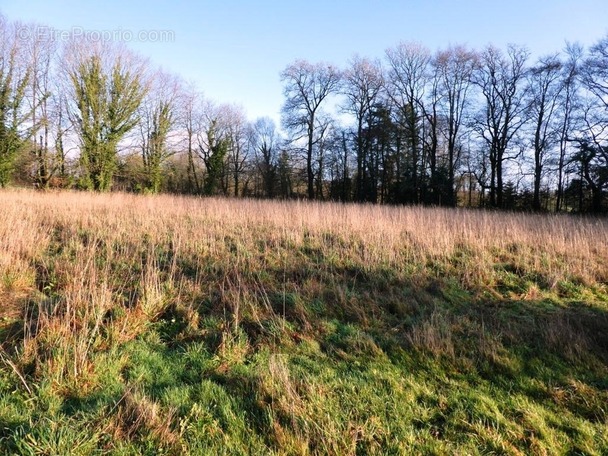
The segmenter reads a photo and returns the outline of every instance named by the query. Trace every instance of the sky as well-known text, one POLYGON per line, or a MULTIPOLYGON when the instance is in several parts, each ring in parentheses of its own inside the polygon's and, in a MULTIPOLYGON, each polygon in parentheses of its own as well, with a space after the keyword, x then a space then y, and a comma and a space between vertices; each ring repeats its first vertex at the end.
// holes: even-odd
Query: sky
POLYGON ((343 68, 353 55, 382 59, 386 49, 404 41, 417 41, 434 51, 457 43, 478 49, 490 43, 502 47, 509 43, 526 45, 534 57, 561 50, 567 40, 589 46, 608 33, 608 0, 369 0, 205 0, 199 1, 119 0, 0 0, 0 12, 10 20, 39 23, 63 33, 104 34, 129 43, 129 47, 147 57, 155 64, 193 84, 209 98, 221 103, 232 103, 242 106, 251 120, 266 115, 278 120, 283 97, 280 72, 296 59, 329 62, 343 68))

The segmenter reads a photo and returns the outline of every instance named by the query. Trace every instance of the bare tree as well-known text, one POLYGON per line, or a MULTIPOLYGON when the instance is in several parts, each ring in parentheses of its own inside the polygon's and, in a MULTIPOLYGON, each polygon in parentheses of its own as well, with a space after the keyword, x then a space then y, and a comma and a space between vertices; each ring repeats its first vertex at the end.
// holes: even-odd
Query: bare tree
POLYGON ((431 59, 430 51, 425 47, 417 43, 401 43, 394 48, 387 50, 386 54, 389 66, 389 72, 387 80, 388 93, 399 114, 398 121, 405 134, 406 157, 405 180, 411 181, 410 187, 413 194, 412 202, 417 203, 421 202, 422 171, 421 167, 422 143, 420 124, 423 118, 424 96, 428 78, 428 69, 431 59))
MULTIPOLYGON (((582 201, 582 184, 584 180, 591 193, 591 212, 602 212, 604 192, 608 189, 608 36, 601 39, 591 48, 588 56, 581 68, 582 79, 583 85, 588 94, 583 111, 584 128, 578 139, 578 152, 574 158, 578 164, 580 172, 581 194, 582 201)), ((582 204, 578 204, 582 210, 582 204)))
POLYGON ((242 107, 234 105, 223 105, 221 109, 219 120, 221 127, 225 133, 227 142, 227 164, 232 179, 232 188, 234 196, 239 196, 242 190, 241 186, 247 165, 249 152, 248 145, 248 124, 245 112, 242 107))
POLYGON ((561 101, 559 107, 559 115, 561 119, 559 134, 559 153, 557 161, 557 173, 556 212, 560 211, 563 205, 565 184, 565 172, 567 161, 567 155, 571 144, 574 131, 577 130, 580 119, 579 113, 581 109, 580 102, 580 69, 583 53, 583 48, 578 44, 567 44, 565 51, 567 58, 563 66, 562 75, 562 92, 561 101))
POLYGON ((256 162, 256 166, 262 178, 262 185, 265 197, 272 198, 275 196, 277 185, 277 180, 279 149, 280 138, 273 120, 267 117, 263 117, 256 120, 252 125, 250 132, 250 143, 254 152, 256 162))
POLYGON ((186 153, 187 163, 187 192, 198 194, 202 192, 202 185, 199 167, 197 163, 198 159, 197 136, 202 127, 202 122, 203 116, 202 112, 204 103, 202 94, 196 90, 191 86, 183 88, 176 112, 176 118, 177 128, 182 134, 182 147, 186 153))
MULTIPOLYGON (((349 68, 345 71, 342 91, 346 98, 346 102, 343 108, 346 112, 354 116, 355 122, 354 142, 357 165, 357 170, 355 188, 355 197, 357 201, 366 201, 365 190, 369 178, 368 171, 370 147, 369 135, 364 134, 369 128, 374 107, 380 100, 384 87, 384 78, 380 62, 355 56, 351 61, 349 68)), ((348 148, 343 145, 342 149, 345 155, 341 161, 343 166, 341 179, 345 185, 348 178, 348 159, 346 155, 348 148)), ((341 195, 344 200, 346 195, 341 195)))
POLYGON ((598 41, 596 44, 591 47, 588 58, 585 60, 584 69, 582 73, 584 85, 597 99, 598 103, 602 105, 606 111, 608 117, 608 35, 598 41))
POLYGON ((525 48, 509 44, 506 55, 494 46, 488 46, 481 55, 480 64, 474 76, 474 81, 481 90, 485 104, 479 117, 476 127, 479 135, 487 145, 490 170, 490 204, 495 207, 503 207, 503 190, 504 164, 506 160, 518 157, 506 155, 516 135, 526 120, 526 101, 523 83, 526 75, 526 63, 529 54, 525 48))
POLYGON ((323 130, 323 122, 319 122, 323 116, 319 115, 322 104, 329 96, 337 91, 341 78, 340 72, 333 66, 325 63, 311 64, 300 59, 287 67, 281 74, 281 79, 285 85, 284 92, 286 99, 282 111, 282 119, 284 127, 294 134, 293 140, 297 141, 303 138, 306 142, 306 163, 307 193, 309 199, 315 199, 315 173, 313 168, 315 147, 321 138, 320 134, 323 130))
POLYGON ((456 206, 455 181, 455 174, 460 160, 462 129, 467 120, 467 110, 470 105, 470 97, 472 77, 478 65, 478 54, 461 45, 437 52, 433 60, 433 65, 439 79, 439 90, 441 94, 439 102, 441 112, 445 122, 445 127, 442 132, 447 144, 447 188, 448 194, 445 203, 452 206, 456 206))
POLYGON ((560 96, 564 86, 561 79, 562 73, 562 64, 557 55, 551 55, 540 58, 535 66, 528 72, 529 115, 532 127, 534 131, 532 141, 532 148, 534 156, 533 210, 538 211, 542 208, 540 194, 542 180, 548 152, 559 140, 559 125, 557 121, 558 108, 561 101, 560 96))
POLYGON ((57 114, 54 110, 60 107, 52 102, 57 100, 57 93, 54 100, 51 91, 53 84, 53 65, 58 45, 51 35, 47 35, 36 33, 37 25, 33 24, 28 27, 31 39, 27 43, 27 51, 31 70, 30 93, 29 98, 32 117, 32 152, 35 158, 36 166, 35 183, 42 188, 46 188, 54 174, 61 168, 62 155, 51 154, 49 148, 52 132, 52 123, 57 114))

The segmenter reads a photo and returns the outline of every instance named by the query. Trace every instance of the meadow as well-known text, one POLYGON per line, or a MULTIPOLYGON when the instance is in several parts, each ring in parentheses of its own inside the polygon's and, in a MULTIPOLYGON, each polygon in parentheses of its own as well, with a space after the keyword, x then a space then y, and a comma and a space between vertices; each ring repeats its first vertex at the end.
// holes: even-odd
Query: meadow
POLYGON ((115 193, 44 192, 10 189, 0 192, 0 453, 33 455, 246 454, 290 455, 445 454, 608 454, 608 220, 604 218, 506 213, 432 208, 138 195, 115 193))

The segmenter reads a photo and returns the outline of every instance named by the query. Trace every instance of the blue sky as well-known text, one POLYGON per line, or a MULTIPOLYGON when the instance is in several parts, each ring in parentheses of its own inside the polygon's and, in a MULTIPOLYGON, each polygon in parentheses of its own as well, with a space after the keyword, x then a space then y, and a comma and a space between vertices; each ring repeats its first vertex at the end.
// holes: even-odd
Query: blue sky
POLYGON ((382 58, 385 49, 403 41, 418 41, 433 50, 457 43, 479 48, 489 43, 501 46, 511 43, 526 44, 534 56, 560 50, 567 39, 589 45, 608 33, 608 4, 606 0, 388 0, 384 1, 342 0, 273 1, 269 0, 205 0, 196 2, 148 0, 0 0, 0 12, 12 20, 41 23, 60 30, 69 30, 75 27, 87 30, 129 31, 135 35, 142 31, 169 30, 175 32, 172 42, 131 42, 130 46, 167 70, 181 75, 215 101, 242 104, 251 119, 265 114, 277 119, 283 98, 279 74, 292 60, 327 61, 343 67, 353 54, 382 58))

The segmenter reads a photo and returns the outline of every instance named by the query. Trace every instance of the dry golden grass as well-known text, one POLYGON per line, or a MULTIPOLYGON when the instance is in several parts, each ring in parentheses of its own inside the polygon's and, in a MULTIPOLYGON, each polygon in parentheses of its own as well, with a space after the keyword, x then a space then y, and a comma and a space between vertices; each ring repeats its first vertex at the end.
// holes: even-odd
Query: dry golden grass
MULTIPOLYGON (((139 196, 127 194, 46 193, 18 190, 5 190, 0 195, 2 214, 0 222, 0 273, 3 293, 17 293, 33 287, 37 271, 32 266, 53 243, 72 242, 71 237, 80 234, 86 245, 80 247, 74 259, 77 271, 90 268, 84 276, 102 272, 91 266, 91 258, 99 254, 130 255, 144 243, 152 250, 158 245, 170 243, 176 257, 185 252, 204 257, 220 254, 226 249, 236 250, 238 261, 253 261, 253 252, 260 253, 260 241, 270 250, 285 247, 296 249, 311 241, 322 251, 356 263, 367 269, 386 267, 401 269, 405 266, 425 269, 432 262, 450 261, 458 269, 460 259, 463 267, 455 272, 466 282, 477 284, 491 281, 489 265, 502 261, 515 268, 537 271, 552 285, 565 278, 574 278, 584 283, 605 283, 608 279, 608 220, 600 218, 482 212, 478 211, 321 203, 191 198, 175 196, 139 196)), ((154 281, 154 264, 149 264, 142 282, 154 281)), ((154 307, 154 290, 147 287, 149 306, 154 307)))
MULTIPOLYGON (((508 348, 537 338, 541 345, 579 362, 604 344, 605 306, 608 278, 608 219, 499 213, 466 210, 185 197, 4 190, 0 192, 0 338, 2 361, 31 396, 42 382, 62 399, 83 398, 103 389, 105 354, 140 337, 161 337, 156 322, 171 330, 167 346, 203 341, 213 356, 214 375, 228 377, 265 349, 272 353, 252 382, 262 408, 271 410, 268 426, 275 446, 296 453, 353 453, 363 443, 373 454, 391 434, 377 417, 336 420, 318 412, 328 405, 341 410, 340 398, 321 383, 296 377, 281 351, 300 344, 344 362, 383 358, 386 354, 372 334, 388 332, 401 346, 455 362, 484 358, 502 371, 516 370, 518 362, 508 348), (580 312, 567 306, 574 301, 604 308, 599 312, 580 312), (552 311, 527 316, 527 312, 549 298, 552 311), (463 292, 465 304, 475 302, 475 310, 456 308, 463 292), (509 321, 510 303, 516 303, 517 323, 509 321)), ((108 433, 133 441, 146 437, 179 449, 190 417, 194 422, 198 412, 177 418, 177 412, 138 392, 137 379, 119 377, 126 392, 112 410, 108 433)), ((124 353, 115 355, 116 376, 122 376, 121 365, 124 353)))
MULTIPOLYGON (((5 190, 0 193, 0 203, 3 213, 0 223, 0 295, 3 301, 2 316, 5 323, 29 312, 24 329, 24 356, 37 362, 49 357, 42 347, 62 347, 59 341, 72 340, 64 356, 54 357, 51 369, 58 384, 71 377, 71 388, 82 388, 75 380, 93 369, 87 357, 92 348, 131 340, 172 304, 177 311, 190 315, 191 330, 196 332, 198 315, 191 306, 207 298, 219 304, 230 317, 228 325, 236 329, 244 312, 258 322, 271 307, 261 273, 274 270, 284 292, 316 289, 315 279, 291 279, 302 265, 297 258, 307 255, 315 268, 331 272, 340 269, 355 271, 353 280, 366 273, 389 270, 411 279, 446 276, 455 278, 466 288, 496 293, 505 270, 531 279, 517 299, 537 299, 540 287, 552 290, 567 282, 602 287, 608 282, 608 223, 607 219, 404 207, 181 197, 64 192, 44 193, 21 190, 5 190), (103 323, 111 313, 111 325, 103 323), (57 359, 69 360, 64 366, 57 359)), ((409 335, 414 345, 427 345, 431 351, 451 351, 451 342, 435 336, 449 330, 449 324, 439 324, 432 319, 409 335)), ((365 320, 375 304, 371 296, 364 310, 348 300, 348 290, 336 283, 332 298, 358 321, 365 320)), ((286 313, 306 326, 307 314, 296 302, 286 313)), ((548 337, 555 339, 555 331, 548 331, 548 337)))

